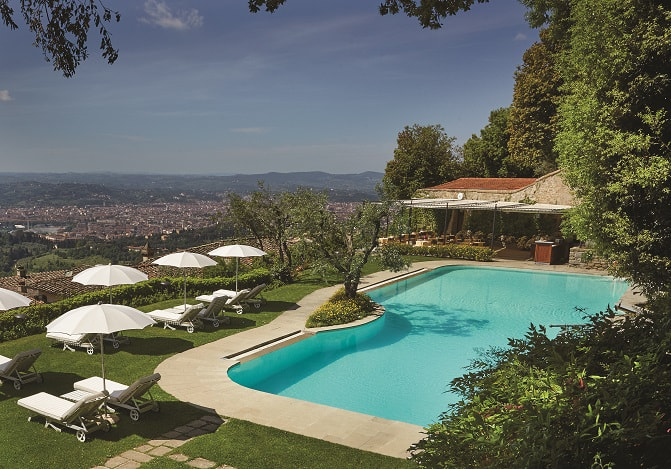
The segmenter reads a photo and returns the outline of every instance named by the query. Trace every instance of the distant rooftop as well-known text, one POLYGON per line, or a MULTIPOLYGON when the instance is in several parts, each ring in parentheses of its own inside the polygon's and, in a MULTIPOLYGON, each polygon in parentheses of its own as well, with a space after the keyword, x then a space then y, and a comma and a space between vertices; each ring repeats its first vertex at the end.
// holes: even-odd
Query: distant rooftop
POLYGON ((509 191, 520 190, 533 184, 538 180, 535 178, 460 178, 449 182, 426 188, 428 190, 483 190, 502 191, 511 190, 509 191))

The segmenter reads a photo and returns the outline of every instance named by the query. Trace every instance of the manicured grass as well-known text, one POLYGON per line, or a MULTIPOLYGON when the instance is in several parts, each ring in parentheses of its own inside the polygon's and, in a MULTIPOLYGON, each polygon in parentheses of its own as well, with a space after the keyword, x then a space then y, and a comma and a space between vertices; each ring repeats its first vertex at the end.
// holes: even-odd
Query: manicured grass
MULTIPOLYGON (((173 451, 193 458, 201 457, 221 465, 225 464, 240 469, 312 468, 317 469, 352 469, 369 468, 400 469, 417 467, 415 463, 406 460, 378 455, 374 453, 362 451, 313 438, 306 437, 240 420, 233 419, 219 427, 216 433, 200 436, 173 451)), ((187 463, 177 463, 166 455, 150 463, 145 467, 165 468, 188 468, 187 463)))
MULTIPOLYGON (((126 412, 121 411, 121 420, 109 433, 95 432, 87 443, 79 443, 71 431, 60 433, 43 427, 39 422, 28 422, 29 411, 15 404, 18 399, 42 391, 57 395, 71 391, 74 381, 101 374, 100 352, 90 356, 82 349, 75 352, 64 351, 40 334, 0 344, 0 354, 10 357, 22 350, 40 348, 43 352, 35 365, 45 378, 42 384, 30 383, 17 392, 9 381, 0 387, 0 413, 2 420, 0 427, 0 467, 54 467, 87 468, 103 463, 109 458, 142 444, 203 415, 203 411, 176 400, 157 386, 152 389, 153 397, 160 402, 161 412, 143 414, 139 422, 131 422, 126 412)), ((180 449, 196 456, 202 450, 204 457, 239 467, 355 467, 343 465, 349 461, 360 462, 356 467, 393 467, 398 460, 356 450, 244 422, 233 421, 223 426, 216 434, 198 437, 180 449), (322 465, 325 460, 332 464, 322 465)), ((265 292, 266 303, 259 312, 253 311, 240 315, 229 313, 231 323, 216 329, 206 325, 204 330, 189 335, 184 328, 173 331, 155 327, 125 333, 132 341, 115 350, 106 343, 105 354, 106 377, 112 380, 129 384, 139 377, 152 373, 158 364, 171 355, 271 321, 305 295, 327 284, 306 276, 300 282, 265 292)), ((143 307, 144 311, 181 304, 182 298, 143 307)), ((185 467, 163 457, 165 464, 155 467, 185 467)))

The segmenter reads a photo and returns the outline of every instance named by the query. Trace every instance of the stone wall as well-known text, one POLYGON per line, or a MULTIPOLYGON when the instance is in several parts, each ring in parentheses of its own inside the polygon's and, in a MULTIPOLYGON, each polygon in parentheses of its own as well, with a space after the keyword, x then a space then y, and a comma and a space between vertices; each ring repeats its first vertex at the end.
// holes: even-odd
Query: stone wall
POLYGON ((570 248, 568 266, 586 269, 607 270, 608 266, 607 260, 597 256, 592 249, 577 246, 570 248))

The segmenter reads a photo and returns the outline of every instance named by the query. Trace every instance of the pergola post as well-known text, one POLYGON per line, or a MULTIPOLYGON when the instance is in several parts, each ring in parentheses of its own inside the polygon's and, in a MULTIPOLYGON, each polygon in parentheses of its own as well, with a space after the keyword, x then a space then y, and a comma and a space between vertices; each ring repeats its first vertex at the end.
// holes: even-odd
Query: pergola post
POLYGON ((497 207, 497 203, 495 203, 494 206, 493 214, 492 233, 490 247, 493 251, 494 247, 494 238, 495 234, 496 218, 497 207))

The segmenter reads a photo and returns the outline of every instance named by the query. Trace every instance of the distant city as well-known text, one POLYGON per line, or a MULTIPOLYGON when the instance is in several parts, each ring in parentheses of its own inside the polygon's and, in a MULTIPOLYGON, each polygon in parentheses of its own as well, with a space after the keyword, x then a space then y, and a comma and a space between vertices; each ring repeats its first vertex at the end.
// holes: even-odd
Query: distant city
POLYGON ((318 172, 222 176, 184 176, 100 174, 52 174, 0 173, 0 229, 7 231, 18 229, 33 231, 54 242, 83 238, 114 239, 128 237, 162 236, 175 232, 204 228, 217 223, 217 217, 226 212, 227 193, 247 194, 258 188, 258 182, 263 181, 274 190, 295 190, 298 186, 328 191, 332 209, 341 214, 349 213, 361 200, 377 198, 375 189, 383 174, 370 172, 350 175, 335 175, 318 172))
MULTIPOLYGON (((181 231, 203 228, 217 223, 215 217, 226 212, 225 202, 205 201, 196 201, 188 203, 125 204, 83 207, 71 206, 56 207, 6 208, 0 212, 0 227, 7 231, 17 229, 33 231, 54 242, 70 239, 80 239, 92 237, 103 239, 113 239, 125 237, 159 236, 181 231)), ((358 202, 332 202, 330 208, 340 214, 350 213, 358 202)))

